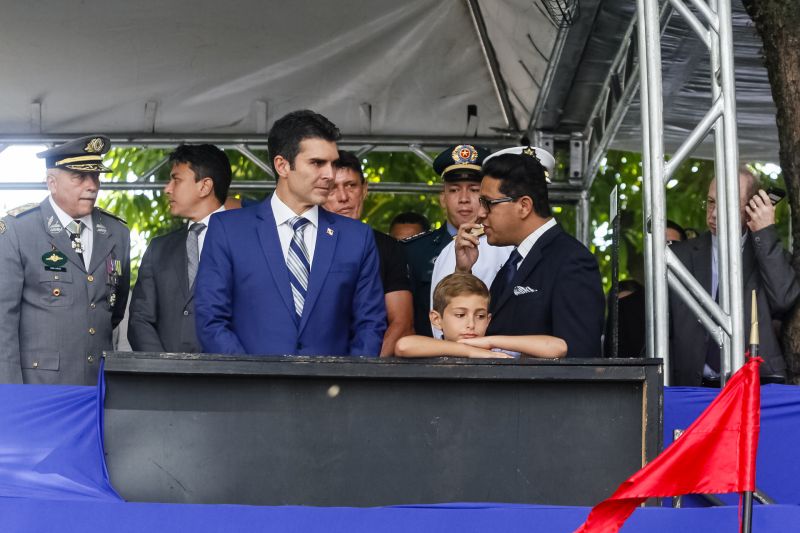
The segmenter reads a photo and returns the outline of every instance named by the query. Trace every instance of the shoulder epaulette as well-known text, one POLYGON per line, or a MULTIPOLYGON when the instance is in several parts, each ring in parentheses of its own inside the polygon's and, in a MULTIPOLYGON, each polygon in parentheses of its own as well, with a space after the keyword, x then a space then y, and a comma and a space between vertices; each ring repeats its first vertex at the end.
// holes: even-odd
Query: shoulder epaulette
POLYGON ((399 241, 404 244, 410 243, 432 234, 437 230, 429 230, 410 236, 399 241))
POLYGON ((34 209, 34 208, 39 207, 39 203, 28 203, 21 206, 12 209, 7 212, 7 215, 15 218, 34 209))
POLYGON ((102 213, 111 217, 121 222, 126 225, 127 225, 127 221, 126 220, 111 212, 99 207, 95 208, 102 213))

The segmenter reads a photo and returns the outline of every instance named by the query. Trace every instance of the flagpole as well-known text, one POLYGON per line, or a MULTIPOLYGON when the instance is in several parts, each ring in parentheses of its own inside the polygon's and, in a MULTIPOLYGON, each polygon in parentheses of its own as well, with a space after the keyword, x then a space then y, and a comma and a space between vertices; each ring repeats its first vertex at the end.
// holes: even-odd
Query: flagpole
MULTIPOLYGON (((751 303, 751 323, 750 338, 749 355, 748 359, 759 356, 759 339, 758 322, 757 305, 756 290, 752 290, 751 303)), ((743 511, 742 518, 741 533, 751 533, 752 529, 753 491, 745 491, 743 494, 743 511)))

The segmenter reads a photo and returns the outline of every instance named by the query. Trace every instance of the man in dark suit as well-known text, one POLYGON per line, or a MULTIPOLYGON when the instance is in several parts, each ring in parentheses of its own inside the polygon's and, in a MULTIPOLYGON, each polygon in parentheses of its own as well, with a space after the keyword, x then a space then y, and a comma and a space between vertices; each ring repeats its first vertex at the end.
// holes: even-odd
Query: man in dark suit
POLYGON ((214 215, 207 236, 198 274, 195 298, 198 336, 205 352, 216 353, 242 353, 272 355, 345 355, 378 356, 386 327, 386 313, 375 240, 371 229, 361 222, 328 212, 319 207, 328 199, 333 180, 339 130, 322 115, 306 110, 291 113, 276 121, 269 134, 268 147, 277 179, 276 192, 258 205, 214 215))
POLYGON ((456 247, 456 269, 462 271, 469 271, 478 258, 478 238, 470 231, 482 227, 491 246, 515 246, 508 260, 496 276, 490 290, 490 310, 492 317, 486 335, 550 335, 563 339, 567 345, 567 357, 598 357, 604 318, 604 298, 597 260, 581 243, 563 231, 551 215, 547 191, 546 172, 532 147, 516 147, 496 153, 486 159, 483 166, 478 224, 464 224, 459 229, 456 247))
POLYGON ((128 337, 132 348, 137 351, 170 352, 201 352, 195 331, 194 301, 194 283, 206 233, 212 214, 223 211, 231 179, 230 162, 223 151, 210 144, 181 145, 168 157, 172 166, 169 181, 164 191, 168 198, 172 215, 190 220, 187 225, 176 231, 154 239, 144 254, 132 298, 128 330, 128 337))
MULTIPOLYGON (((744 166, 739 171, 741 220, 742 226, 742 262, 745 330, 748 334, 751 317, 751 292, 756 289, 758 312, 760 354, 766 363, 760 366, 761 375, 779 381, 785 377, 785 364, 772 321, 782 318, 793 306, 800 294, 800 286, 790 262, 790 256, 783 250, 775 225, 775 209, 766 192, 759 189, 758 179, 744 166)), ((675 294, 670 294, 670 354, 672 365, 672 386, 719 386, 720 350, 688 306, 675 294)), ((718 293, 716 194, 716 180, 711 181, 706 202, 706 220, 709 231, 694 239, 672 244, 671 249, 709 294, 716 298, 718 293)))

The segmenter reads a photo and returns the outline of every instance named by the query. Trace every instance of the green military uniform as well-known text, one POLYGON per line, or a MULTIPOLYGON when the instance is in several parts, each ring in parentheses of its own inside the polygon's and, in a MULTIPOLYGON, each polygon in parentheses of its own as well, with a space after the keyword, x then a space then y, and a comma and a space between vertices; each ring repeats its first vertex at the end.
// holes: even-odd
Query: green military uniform
MULTIPOLYGON (((79 237, 69 235, 48 197, 39 204, 31 204, 11 211, 0 222, 0 320, 0 383, 25 383, 91 385, 96 383, 102 351, 112 349, 112 329, 123 319, 129 288, 129 231, 124 222, 107 212, 94 208, 89 219, 93 235, 90 256, 84 257, 79 237)), ((108 138, 92 136, 73 141, 39 154, 46 159, 48 168, 58 168, 83 173, 106 172, 100 157, 108 150, 108 138)))
POLYGON ((410 237, 401 241, 405 248, 410 273, 414 310, 414 327, 416 334, 421 335, 432 336, 431 325, 429 319, 431 284, 434 262, 442 250, 452 239, 445 223, 441 228, 410 237))

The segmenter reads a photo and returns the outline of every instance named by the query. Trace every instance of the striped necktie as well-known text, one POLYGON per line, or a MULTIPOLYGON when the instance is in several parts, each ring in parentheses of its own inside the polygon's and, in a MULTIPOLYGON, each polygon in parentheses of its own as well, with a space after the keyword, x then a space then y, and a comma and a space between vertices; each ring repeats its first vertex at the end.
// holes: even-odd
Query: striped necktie
POLYGON ((294 232, 287 254, 286 260, 296 313, 297 321, 302 316, 303 308, 308 286, 308 278, 310 270, 310 265, 308 253, 303 236, 304 227, 310 222, 306 219, 298 216, 292 218, 288 221, 294 232))

